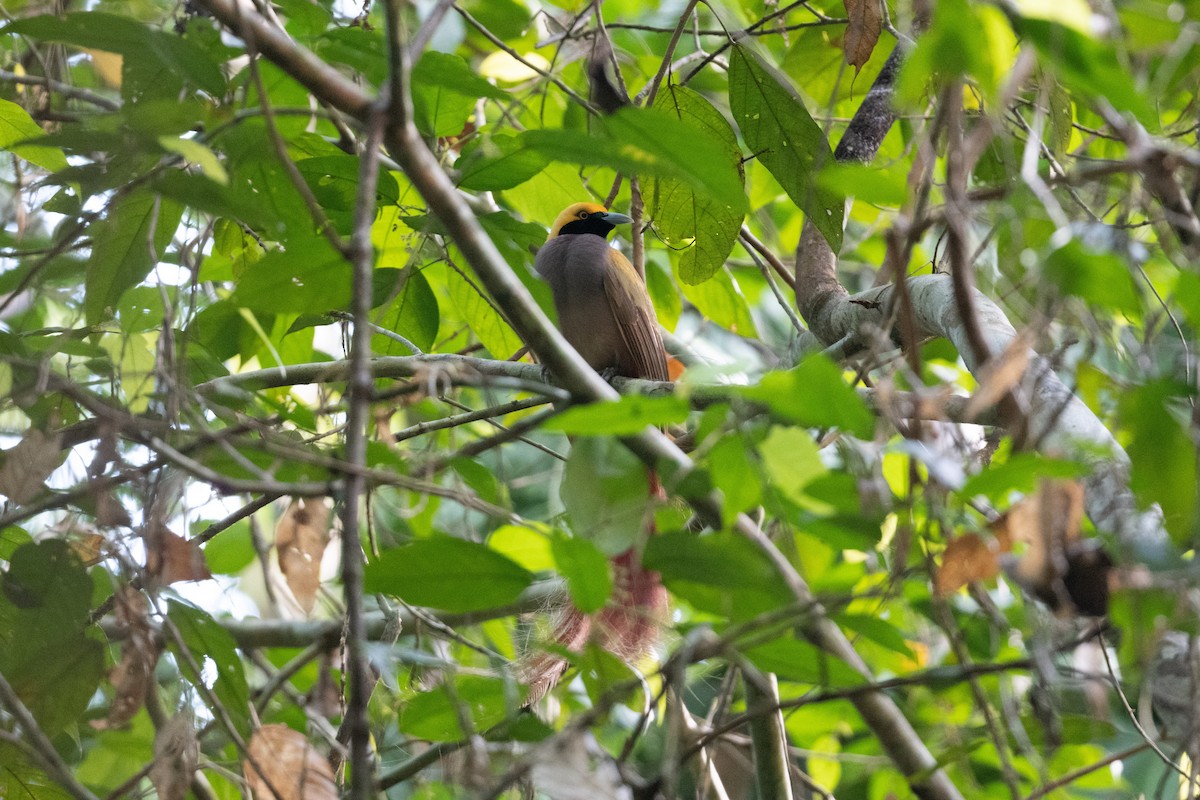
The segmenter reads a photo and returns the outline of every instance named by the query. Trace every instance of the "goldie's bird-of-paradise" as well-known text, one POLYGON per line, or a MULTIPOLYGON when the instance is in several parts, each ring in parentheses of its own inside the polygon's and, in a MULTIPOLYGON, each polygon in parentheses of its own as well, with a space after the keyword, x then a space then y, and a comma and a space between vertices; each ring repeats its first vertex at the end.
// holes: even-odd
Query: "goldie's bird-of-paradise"
MULTIPOLYGON (((643 280, 625 256, 611 247, 606 239, 617 225, 633 222, 628 216, 609 211, 600 204, 584 202, 567 207, 554 222, 547 240, 536 256, 535 268, 551 287, 561 333, 593 369, 603 374, 662 381, 669 380, 667 360, 654 309, 643 280)), ((607 606, 590 617, 572 606, 560 611, 554 624, 553 641, 560 647, 576 653, 592 638, 612 653, 632 661, 646 654, 655 643, 668 600, 658 573, 642 568, 638 554, 632 549, 612 558, 614 592, 607 606)), ((526 664, 523 676, 530 689, 529 702, 535 702, 557 682, 568 666, 562 658, 543 653, 526 664)), ((651 471, 649 479, 652 495, 664 496, 656 475, 651 471)))
POLYGON ((559 215, 551 229, 548 239, 536 256, 535 269, 550 284, 558 317, 559 327, 565 337, 596 371, 628 377, 664 381, 669 379, 666 357, 654 310, 642 279, 623 254, 609 246, 606 238, 616 225, 631 223, 630 217, 608 211, 603 205, 583 202, 570 206, 559 215))

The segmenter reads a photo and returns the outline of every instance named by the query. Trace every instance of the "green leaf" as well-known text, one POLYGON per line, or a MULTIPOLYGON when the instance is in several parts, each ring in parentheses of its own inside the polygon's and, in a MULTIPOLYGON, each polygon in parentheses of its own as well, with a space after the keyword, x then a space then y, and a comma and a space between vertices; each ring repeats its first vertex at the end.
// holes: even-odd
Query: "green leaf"
MULTIPOLYGON (((256 556, 248 520, 240 520, 208 541, 203 547, 204 559, 207 566, 214 574, 236 575, 253 563, 256 556)), ((198 534, 206 527, 207 522, 194 526, 194 534, 198 534)))
POLYGON ((832 688, 850 687, 860 685, 864 679, 844 662, 806 642, 791 637, 775 639, 765 644, 746 649, 742 652, 761 670, 776 674, 780 679, 832 688))
POLYGON ((819 185, 832 193, 854 197, 857 201, 882 206, 901 206, 907 198, 907 178, 903 169, 893 167, 889 169, 854 162, 830 164, 822 168, 818 176, 819 185))
POLYGON ((249 689, 235 640, 221 625, 206 612, 184 601, 172 599, 168 601, 168 618, 179 632, 182 645, 172 637, 168 643, 181 672, 195 685, 211 685, 213 692, 244 736, 248 731, 250 722, 249 689), (199 674, 192 667, 193 663, 202 670, 209 661, 216 669, 216 681, 199 674))
POLYGON ((644 678, 638 673, 623 659, 600 646, 590 643, 574 660, 590 700, 595 705, 601 704, 615 692, 621 689, 619 696, 625 705, 640 712, 647 707, 643 689, 644 678))
POLYGON ((10 562, 14 553, 22 546, 32 542, 32 538, 26 530, 16 526, 9 526, 0 531, 0 561, 10 562))
POLYGON ((51 778, 25 756, 25 751, 8 742, 0 742, 0 797, 13 800, 69 800, 73 796, 64 789, 58 781, 51 778))
POLYGON ((487 351, 497 358, 506 359, 522 347, 522 342, 493 304, 482 288, 471 278, 454 268, 447 272, 447 281, 451 297, 462 319, 466 321, 487 351))
POLYGON ((709 195, 714 201, 726 204, 736 213, 745 209, 746 202, 739 171, 730 161, 727 147, 712 135, 683 121, 677 116, 657 108, 647 109, 627 107, 594 124, 593 131, 544 129, 526 131, 522 136, 524 144, 547 159, 572 163, 609 167, 625 173, 647 177, 664 177, 675 178, 709 195))
POLYGON ((170 244, 182 217, 182 207, 173 201, 165 199, 143 189, 134 189, 119 195, 111 204, 106 217, 92 227, 93 247, 85 284, 84 308, 88 325, 98 324, 112 313, 124 292, 144 280, 156 263, 163 259, 166 248, 170 244))
MULTIPOLYGON (((203 49, 187 38, 151 28, 129 17, 99 12, 73 12, 63 15, 44 15, 16 21, 5 26, 0 33, 17 33, 46 41, 60 42, 123 55, 124 82, 130 82, 131 73, 136 76, 136 89, 156 89, 158 94, 168 94, 185 79, 211 95, 223 96, 227 84, 220 67, 203 49)), ((131 87, 122 86, 127 93, 131 87)))
POLYGON ((57 147, 25 143, 29 140, 36 139, 44 135, 44 131, 21 106, 7 100, 0 99, 0 149, 9 150, 27 161, 51 171, 57 171, 67 167, 67 160, 61 149, 57 147))
POLYGON ((0 586, 0 670, 37 719, 41 728, 52 737, 80 718, 104 675, 104 647, 86 634, 93 587, 87 572, 67 543, 56 538, 22 546, 15 551, 0 586))
POLYGON ((761 501, 762 485, 747 452, 748 442, 741 434, 721 436, 709 452, 707 462, 714 487, 721 491, 724 497, 723 512, 725 524, 729 524, 737 514, 756 507, 761 501))
POLYGON ((551 539, 551 547, 558 570, 566 579, 574 605, 585 613, 593 613, 604 607, 613 591, 613 580, 608 560, 596 546, 587 540, 559 534, 551 539))
POLYGON ((548 571, 554 569, 555 565, 550 537, 539 526, 521 525, 503 525, 493 531, 488 540, 488 544, 491 549, 504 555, 529 571, 548 571))
POLYGON ((509 95, 474 72, 462 57, 427 49, 412 69, 412 93, 415 122, 423 134, 439 137, 457 135, 462 131, 479 98, 504 99, 509 95))
POLYGON ((697 285, 682 284, 681 288, 685 297, 695 305, 705 319, 742 336, 753 338, 757 336, 757 330, 746 299, 740 287, 727 268, 721 268, 706 281, 697 285))
POLYGON ((629 549, 642 536, 650 491, 649 478, 645 467, 617 439, 584 437, 575 441, 568 457, 562 488, 562 498, 575 534, 592 542, 609 556, 615 556, 629 549))
POLYGON ((805 486, 812 480, 824 474, 827 470, 820 457, 816 444, 809 433, 801 428, 774 426, 768 436, 759 447, 759 453, 773 487, 794 502, 803 502, 805 486))
POLYGON ((500 607, 514 602, 533 580, 532 574, 508 558, 484 545, 444 535, 416 541, 387 552, 365 567, 364 586, 367 591, 395 595, 410 603, 455 612, 465 612, 500 607))
POLYGON ((842 613, 835 616, 835 621, 855 633, 909 659, 916 659, 917 657, 902 633, 896 626, 876 616, 862 614, 842 613))
POLYGON ((1029 17, 1015 17, 1014 23, 1017 33, 1035 45, 1047 69, 1058 75, 1066 86, 1089 97, 1104 97, 1119 111, 1132 113, 1140 122, 1152 130, 1158 129, 1158 116, 1149 94, 1139 90, 1132 80, 1122 60, 1110 43, 1099 41, 1075 29, 1054 21, 1029 17))
POLYGON ((399 709, 399 728, 405 734, 413 738, 431 741, 454 741, 473 733, 485 730, 502 721, 508 715, 509 705, 504 681, 496 678, 470 675, 456 677, 450 685, 442 684, 432 690, 417 692, 404 702, 399 709), (463 731, 461 722, 464 718, 471 721, 472 731, 463 731))
POLYGON ((335 251, 324 238, 314 237, 305 240, 289 242, 288 250, 268 252, 248 269, 238 282, 231 300, 240 306, 267 313, 291 312, 296 313, 322 312, 347 308, 351 298, 350 268, 343 256, 335 251))
POLYGON ((661 264, 658 259, 648 258, 646 262, 646 280, 647 290, 652 300, 660 324, 668 331, 675 331, 682 311, 682 303, 668 267, 661 264))
POLYGON ((747 399, 763 404, 779 417, 803 426, 838 428, 861 439, 871 439, 874 433, 875 420, 860 397, 846 382, 839 367, 824 355, 818 354, 808 357, 797 367, 789 371, 767 373, 758 384, 743 389, 740 394, 747 399))
POLYGON ((495 191, 513 188, 525 182, 543 170, 546 165, 544 158, 535 151, 525 148, 522 138, 507 134, 498 134, 475 140, 464 149, 455 166, 459 173, 458 185, 462 188, 475 191, 495 191))
POLYGON ((906 59, 897 83, 897 94, 903 103, 911 106, 918 105, 925 93, 926 85, 932 80, 940 86, 950 79, 971 76, 977 78, 986 94, 992 91, 996 83, 995 67, 988 57, 988 29, 983 19, 966 0, 946 0, 936 6, 928 31, 920 37, 912 53, 906 59))
POLYGON ((701 536, 685 531, 660 533, 648 539, 643 561, 645 567, 660 573, 665 585, 675 594, 685 599, 698 609, 716 614, 743 619, 785 606, 794 601, 774 567, 762 552, 744 538, 726 533, 701 536))
POLYGON ((1126 448, 1132 463, 1130 486, 1142 504, 1158 503, 1162 509, 1165 526, 1177 544, 1188 549, 1195 545, 1191 540, 1197 505, 1197 451, 1188 429, 1178 418, 1173 408, 1188 392, 1187 388, 1164 380, 1157 380, 1127 391, 1121 401, 1121 420, 1133 433, 1133 440, 1126 448))
POLYGON ((598 402, 572 407, 549 421, 543 428, 575 435, 633 435, 641 432, 648 426, 662 426, 685 422, 691 407, 685 399, 671 395, 663 396, 627 395, 613 401, 598 402))
POLYGON ((833 154, 823 133, 790 83, 750 48, 740 44, 730 51, 729 93, 731 111, 753 156, 763 163, 795 203, 825 237, 836 254, 841 248, 845 198, 835 192, 821 188, 816 179, 818 170, 833 162, 833 154))
POLYGON ((982 495, 994 500, 1006 499, 1010 492, 1031 493, 1042 478, 1075 478, 1085 476, 1089 471, 1086 466, 1077 462, 1048 458, 1039 454, 1026 452, 1014 454, 1004 461, 994 461, 967 481, 959 493, 966 498, 982 495))
POLYGON ((1134 317, 1139 314, 1141 305, 1136 286, 1129 269, 1121 259, 1111 252, 1093 249, 1086 246, 1078 239, 1072 239, 1061 247, 1053 251, 1046 257, 1044 273, 1048 279, 1056 284, 1064 294, 1079 297, 1090 305, 1106 308, 1134 317))
MULTIPOLYGON (((388 303, 374 313, 374 322, 385 329, 402 335, 423 351, 428 353, 436 339, 440 318, 437 298, 422 271, 415 270, 408 273, 398 294, 388 303)), ((372 351, 378 355, 410 355, 411 351, 400 342, 377 333, 372 339, 372 351)))
MULTIPOLYGON (((655 179, 647 188, 648 206, 654 229, 671 249, 680 252, 679 275, 685 283, 696 284, 708 279, 723 265, 733 249, 744 217, 743 206, 725 201, 707 192, 697 192, 688 182, 675 178, 655 179)), ((660 93, 654 107, 664 109, 685 123, 704 131, 725 148, 729 165, 741 175, 741 154, 734 131, 721 113, 701 95, 682 86, 669 85, 660 93)))
POLYGON ((220 185, 227 185, 229 181, 228 174, 215 153, 202 143, 194 139, 171 136, 161 136, 158 140, 163 149, 181 156, 186 160, 199 167, 206 176, 220 185))

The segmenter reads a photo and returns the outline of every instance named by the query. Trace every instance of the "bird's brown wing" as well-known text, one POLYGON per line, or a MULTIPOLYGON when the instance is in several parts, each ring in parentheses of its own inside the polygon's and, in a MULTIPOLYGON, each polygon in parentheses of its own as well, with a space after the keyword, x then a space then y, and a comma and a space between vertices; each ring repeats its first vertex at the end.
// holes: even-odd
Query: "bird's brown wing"
POLYGON ((608 303, 632 362, 629 370, 622 371, 629 377, 666 381, 669 377, 664 347, 653 307, 642 281, 628 260, 619 251, 609 248, 610 269, 604 272, 603 284, 608 303))

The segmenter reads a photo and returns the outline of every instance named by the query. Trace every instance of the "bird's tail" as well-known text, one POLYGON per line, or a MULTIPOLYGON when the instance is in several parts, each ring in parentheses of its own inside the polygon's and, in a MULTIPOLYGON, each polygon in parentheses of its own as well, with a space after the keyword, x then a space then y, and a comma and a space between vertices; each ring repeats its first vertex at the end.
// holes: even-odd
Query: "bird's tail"
MULTIPOLYGON (((569 604, 555 611, 551 639, 557 648, 576 654, 591 640, 610 652, 629 662, 635 662, 649 653, 658 640, 668 605, 667 593, 657 572, 645 569, 634 547, 611 559, 614 583, 613 593, 607 605, 593 615, 585 614, 569 604)), ((521 671, 522 682, 528 686, 529 692, 526 702, 531 705, 539 701, 558 682, 570 664, 555 653, 541 652, 527 660, 521 671)), ((665 493, 655 473, 651 472, 649 477, 651 496, 656 499, 665 499, 665 493)), ((655 532, 652 522, 648 531, 655 532)))

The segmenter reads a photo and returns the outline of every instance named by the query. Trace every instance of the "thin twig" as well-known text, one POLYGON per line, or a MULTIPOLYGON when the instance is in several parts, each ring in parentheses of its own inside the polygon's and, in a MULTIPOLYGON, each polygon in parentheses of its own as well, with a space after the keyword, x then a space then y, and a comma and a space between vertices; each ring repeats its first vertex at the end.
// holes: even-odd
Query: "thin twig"
MULTIPOLYGON (((369 673, 366 652, 366 629, 363 613, 363 584, 364 562, 360 532, 360 501, 368 486, 361 471, 366 465, 366 429, 370 419, 370 405, 374 388, 373 375, 369 364, 372 331, 369 325, 375 260, 370 231, 376 216, 376 189, 379 155, 386 117, 385 101, 375 107, 368 121, 367 139, 361 159, 353 229, 348 250, 353 272, 351 311, 352 324, 345 452, 345 461, 351 469, 343 476, 341 569, 345 608, 345 648, 349 691, 342 726, 348 737, 352 780, 349 796, 352 800, 366 800, 374 795, 375 767, 370 741, 368 705, 374 679, 369 673)), ((389 3, 389 34, 396 36, 403 32, 397 19, 392 16, 393 4, 389 3)), ((392 63, 393 83, 399 83, 394 74, 407 68, 407 63, 392 63)))

